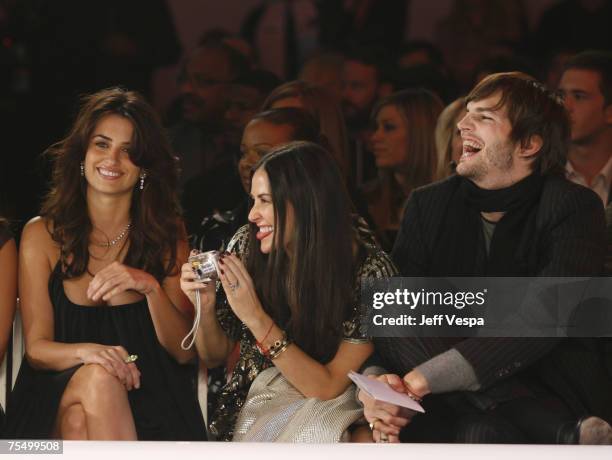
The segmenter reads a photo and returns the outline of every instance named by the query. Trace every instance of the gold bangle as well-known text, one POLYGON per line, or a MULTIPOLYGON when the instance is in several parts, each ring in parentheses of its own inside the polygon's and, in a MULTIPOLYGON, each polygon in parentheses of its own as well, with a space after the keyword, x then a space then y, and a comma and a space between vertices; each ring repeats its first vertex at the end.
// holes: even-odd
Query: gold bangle
POLYGON ((283 331, 283 335, 281 339, 276 340, 268 349, 268 357, 273 360, 277 358, 281 353, 285 351, 291 342, 288 340, 287 335, 285 331, 283 331))
POLYGON ((287 341, 279 350, 274 353, 270 353, 270 359, 274 360, 275 359, 286 350, 291 343, 292 342, 287 341))

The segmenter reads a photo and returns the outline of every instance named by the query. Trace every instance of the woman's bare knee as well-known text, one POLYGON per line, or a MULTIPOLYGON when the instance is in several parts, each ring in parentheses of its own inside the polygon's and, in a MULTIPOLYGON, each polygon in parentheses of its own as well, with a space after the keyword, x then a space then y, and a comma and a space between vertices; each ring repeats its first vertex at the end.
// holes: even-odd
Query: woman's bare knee
POLYGON ((95 364, 90 364, 82 367, 83 371, 79 377, 80 382, 82 399, 92 402, 97 401, 103 401, 110 397, 113 398, 126 393, 126 389, 119 380, 102 366, 95 364))
POLYGON ((88 439, 87 424, 87 418, 83 406, 80 404, 73 404, 60 414, 60 438, 68 440, 84 440, 88 439))
MULTIPOLYGON (((56 430, 60 433, 63 428, 63 415, 74 405, 78 405, 83 413, 87 439, 136 439, 136 433, 126 389, 116 377, 108 372, 101 366, 94 364, 88 364, 77 370, 68 384, 60 403, 56 430)), ((67 423, 72 428, 67 428, 67 431, 74 430, 75 436, 81 436, 83 427, 75 414, 75 419, 67 423)), ((62 437, 71 435, 62 433, 62 437)), ((66 437, 64 439, 76 439, 66 437)))
POLYGON ((121 400, 125 400, 127 396, 125 388, 117 378, 101 366, 96 364, 89 364, 83 366, 77 370, 69 382, 64 393, 60 406, 66 408, 74 404, 81 404, 84 408, 86 413, 90 410, 97 407, 107 405, 113 401, 121 400))

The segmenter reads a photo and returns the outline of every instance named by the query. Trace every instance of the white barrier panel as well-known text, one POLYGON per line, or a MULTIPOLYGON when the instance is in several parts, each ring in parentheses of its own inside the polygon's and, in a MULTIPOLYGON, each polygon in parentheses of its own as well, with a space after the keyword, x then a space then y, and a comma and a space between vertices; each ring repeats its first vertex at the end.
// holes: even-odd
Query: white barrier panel
MULTIPOLYGON (((317 445, 299 444, 268 444, 201 442, 88 442, 64 441, 62 455, 54 458, 68 459, 107 460, 111 458, 148 459, 172 459, 183 460, 192 459, 203 460, 210 459, 287 460, 323 460, 327 459, 374 460, 383 458, 396 460, 413 459, 427 460, 434 459, 470 460, 481 459, 492 460, 540 460, 544 459, 565 460, 585 459, 594 460, 610 460, 612 456, 612 446, 572 446, 496 445, 404 444, 400 445, 340 444, 317 445)), ((34 458, 41 459, 39 454, 34 458)))

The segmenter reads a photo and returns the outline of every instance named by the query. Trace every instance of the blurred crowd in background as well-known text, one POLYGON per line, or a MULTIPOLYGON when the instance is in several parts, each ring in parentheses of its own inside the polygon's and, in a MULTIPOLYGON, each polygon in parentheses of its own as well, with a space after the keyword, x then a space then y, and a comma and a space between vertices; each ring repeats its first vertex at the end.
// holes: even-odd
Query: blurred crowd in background
MULTIPOLYGON (((372 152, 372 109, 380 98, 402 89, 425 87, 437 95, 445 106, 464 94, 486 74, 519 69, 556 88, 565 59, 584 49, 612 49, 612 2, 605 0, 563 0, 549 3, 537 18, 531 18, 526 0, 454 0, 431 34, 432 41, 410 40, 416 2, 409 0, 277 0, 246 3, 242 10, 207 1, 216 15, 243 16, 239 31, 217 27, 201 31, 196 47, 184 48, 179 37, 183 25, 173 12, 190 7, 189 2, 174 0, 109 0, 101 4, 71 0, 0 0, 0 111, 3 145, 0 172, 0 214, 10 219, 17 229, 37 213, 48 182, 49 166, 42 152, 67 134, 81 95, 117 84, 142 93, 157 105, 182 164, 183 208, 190 231, 199 225, 203 216, 235 208, 244 197, 237 168, 243 129, 252 116, 259 112, 270 92, 284 82, 298 79, 323 88, 342 109, 348 136, 344 166, 349 182, 371 204, 371 182, 381 174, 372 152), (163 104, 152 81, 157 71, 176 65, 179 77, 161 92, 178 96, 163 104)), ((325 133, 332 145, 344 136, 325 133)), ((427 7, 436 10, 436 0, 427 7)), ((371 211, 373 221, 381 220, 371 211)))

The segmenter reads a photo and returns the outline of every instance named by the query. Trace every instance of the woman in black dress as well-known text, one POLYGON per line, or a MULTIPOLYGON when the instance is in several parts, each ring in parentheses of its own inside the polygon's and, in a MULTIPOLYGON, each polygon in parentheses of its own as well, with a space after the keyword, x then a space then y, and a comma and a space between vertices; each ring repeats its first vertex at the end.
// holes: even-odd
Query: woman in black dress
POLYGON ((177 167, 157 117, 151 108, 138 94, 120 89, 107 89, 86 98, 69 136, 49 149, 54 161, 53 182, 40 216, 29 222, 23 232, 20 251, 20 291, 26 346, 26 353, 8 410, 7 436, 20 438, 107 439, 126 440, 143 439, 172 440, 205 438, 205 430, 195 391, 196 367, 193 363, 194 352, 181 349, 180 342, 190 328, 191 306, 179 287, 179 268, 186 258, 188 252, 176 197, 177 167))
POLYGON ((5 356, 12 327, 16 304, 17 294, 17 253, 15 241, 8 222, 5 218, 0 217, 0 364, 5 356))
MULTIPOLYGON (((7 349, 9 338, 11 333, 16 306, 17 294, 17 253, 15 241, 8 222, 5 218, 0 217, 0 364, 3 360, 7 349)), ((0 434, 4 424, 4 410, 0 405, 0 434)))

